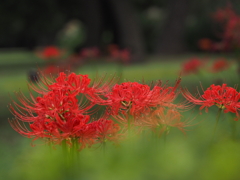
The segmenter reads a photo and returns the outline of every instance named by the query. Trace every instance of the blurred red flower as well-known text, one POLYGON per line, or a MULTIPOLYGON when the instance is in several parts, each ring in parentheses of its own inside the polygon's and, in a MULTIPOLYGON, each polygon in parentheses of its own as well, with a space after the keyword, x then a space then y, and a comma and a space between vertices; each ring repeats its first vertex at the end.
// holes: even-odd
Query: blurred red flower
POLYGON ((208 111, 208 107, 214 106, 215 105, 220 109, 224 110, 225 113, 229 112, 236 113, 237 117, 239 117, 240 103, 240 93, 236 91, 236 89, 227 86, 227 84, 222 84, 222 86, 213 84, 208 88, 204 91, 203 95, 199 95, 199 98, 194 97, 187 89, 183 89, 182 92, 183 96, 189 101, 197 105, 201 105, 200 110, 204 108, 206 109, 206 113, 208 111))
POLYGON ((182 69, 182 74, 198 73, 200 69, 204 64, 203 61, 197 58, 193 58, 189 60, 183 64, 182 69))
POLYGON ((182 116, 180 112, 173 108, 168 109, 162 108, 164 107, 160 107, 155 110, 151 112, 148 116, 141 117, 141 119, 140 121, 142 126, 148 127, 159 136, 161 136, 164 132, 168 133, 171 127, 176 127, 181 131, 184 133, 185 133, 185 127, 189 126, 190 125, 188 121, 182 121, 182 116))
POLYGON ((53 46, 48 46, 50 47, 46 47, 43 51, 43 56, 47 59, 53 58, 57 58, 61 55, 60 51, 57 47, 53 46))
POLYGON ((222 31, 218 32, 218 35, 220 35, 221 41, 213 45, 215 50, 226 50, 224 51, 235 50, 236 48, 240 48, 240 37, 239 33, 240 29, 240 18, 235 12, 233 9, 231 4, 227 4, 229 5, 225 8, 220 9, 215 12, 212 17, 217 23, 220 26, 221 30, 222 31))
POLYGON ((226 59, 222 58, 222 59, 215 60, 212 66, 211 70, 214 72, 219 72, 225 70, 229 68, 230 64, 226 59))
POLYGON ((85 48, 81 50, 80 55, 82 58, 97 58, 99 56, 100 52, 98 48, 96 47, 88 47, 90 48, 85 48))
POLYGON ((215 12, 214 12, 212 16, 214 20, 220 23, 225 23, 231 19, 232 17, 236 17, 237 15, 234 11, 232 7, 231 3, 228 3, 226 7, 224 8, 219 9, 215 12))
POLYGON ((113 44, 111 44, 110 46, 109 44, 108 50, 110 54, 111 58, 112 58, 117 61, 119 61, 125 64, 128 64, 130 60, 130 55, 131 55, 129 50, 127 49, 120 49, 117 45, 113 44))
POLYGON ((45 47, 41 50, 37 50, 36 53, 39 58, 46 60, 54 60, 60 58, 63 54, 63 50, 60 50, 58 47, 54 46, 47 46, 45 47))

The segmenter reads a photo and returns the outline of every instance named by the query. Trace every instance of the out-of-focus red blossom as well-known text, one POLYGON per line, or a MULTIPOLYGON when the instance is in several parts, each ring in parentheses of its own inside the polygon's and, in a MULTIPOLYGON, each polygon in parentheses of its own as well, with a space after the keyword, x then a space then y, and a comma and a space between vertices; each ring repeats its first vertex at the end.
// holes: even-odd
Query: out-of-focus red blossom
POLYGON ((222 59, 215 60, 211 68, 212 72, 218 72, 228 69, 230 67, 230 63, 225 59, 224 58, 222 59))
POLYGON ((208 111, 208 107, 214 106, 215 105, 220 109, 224 110, 224 114, 225 113, 229 112, 236 113, 238 119, 239 118, 240 102, 240 93, 236 91, 236 89, 227 86, 227 84, 222 84, 222 86, 213 84, 206 90, 205 90, 203 95, 199 95, 198 99, 192 95, 187 89, 183 89, 182 92, 183 96, 189 101, 197 105, 201 105, 200 110, 204 108, 205 108, 206 112, 208 111))
POLYGON ((95 58, 99 56, 100 52, 98 48, 96 47, 88 47, 90 48, 85 48, 81 50, 80 55, 82 58, 95 58))
POLYGON ((181 71, 183 75, 185 74, 198 73, 201 67, 202 68, 204 64, 205 63, 201 60, 196 58, 193 58, 184 63, 182 67, 182 71, 181 71))
POLYGON ((112 58, 121 62, 125 64, 128 64, 130 60, 130 54, 129 50, 125 49, 120 49, 117 45, 113 44, 111 44, 110 46, 109 44, 108 50, 110 54, 111 58, 112 58))
POLYGON ((49 65, 45 67, 42 71, 42 73, 47 74, 45 75, 53 74, 57 74, 61 71, 59 67, 57 66, 51 65, 49 65))
POLYGON ((116 121, 120 122, 127 130, 129 127, 138 127, 138 132, 141 132, 147 129, 149 129, 153 132, 159 137, 164 133, 168 134, 170 130, 170 128, 175 127, 177 128, 184 133, 185 133, 185 128, 189 126, 190 126, 190 121, 184 120, 183 122, 183 118, 181 113, 176 108, 170 107, 157 106, 157 107, 150 109, 152 110, 141 114, 140 116, 132 117, 128 114, 122 114, 120 113, 119 115, 115 116, 116 121))
POLYGON ((229 2, 225 8, 218 9, 212 16, 214 20, 220 23, 225 23, 230 19, 233 17, 236 17, 237 15, 234 11, 231 4, 229 2))
POLYGON ((60 57, 63 55, 63 51, 58 48, 59 47, 53 46, 48 46, 46 47, 42 50, 37 52, 37 55, 41 58, 47 60, 52 59, 50 60, 55 59, 61 58, 60 57))
POLYGON ((93 112, 91 108, 96 104, 90 101, 89 103, 83 102, 83 98, 87 98, 92 96, 95 97, 106 89, 106 84, 101 87, 99 82, 90 86, 90 80, 87 75, 77 75, 74 73, 67 75, 65 73, 61 73, 55 80, 50 80, 43 77, 38 86, 34 85, 29 86, 40 95, 36 98, 30 93, 30 99, 25 97, 22 93, 17 94, 20 103, 14 102, 9 106, 15 118, 9 121, 14 130, 26 137, 31 138, 34 140, 41 138, 51 143, 58 144, 65 142, 70 145, 77 140, 81 145, 81 149, 91 145, 109 140, 114 140, 118 139, 120 127, 112 121, 101 118, 101 119, 94 121, 90 120, 90 116, 93 112))
POLYGON ((182 104, 178 106, 172 104, 178 94, 177 88, 182 80, 178 79, 174 87, 168 87, 160 82, 156 83, 152 89, 149 85, 143 84, 136 82, 127 82, 120 84, 116 84, 113 88, 111 92, 106 95, 107 99, 106 101, 110 108, 113 115, 116 115, 120 113, 128 113, 132 116, 139 116, 140 114, 147 113, 153 108, 159 106, 171 107, 175 106, 179 108, 187 108, 182 104))
POLYGON ((149 115, 144 117, 140 117, 141 120, 138 121, 142 123, 138 125, 140 125, 149 128, 159 136, 161 136, 164 132, 168 133, 171 127, 175 127, 182 131, 184 134, 185 132, 185 127, 189 126, 190 125, 189 122, 185 121, 182 121, 182 116, 180 112, 173 108, 168 109, 162 108, 164 107, 160 107, 150 113, 149 115))
POLYGON ((215 46, 213 43, 213 48, 216 50, 222 50, 226 51, 233 50, 237 48, 240 48, 240 37, 239 33, 240 29, 240 18, 234 11, 231 4, 227 4, 229 5, 225 8, 217 10, 213 15, 213 19, 219 24, 222 30, 223 31, 219 32, 221 40, 222 41, 215 44, 215 46))
POLYGON ((212 40, 211 40, 207 38, 203 38, 198 41, 198 46, 201 50, 208 51, 213 50, 213 44, 212 40))
POLYGON ((98 136, 98 141, 100 141, 102 143, 106 142, 108 140, 113 141, 117 141, 119 138, 119 133, 118 133, 120 130, 120 126, 112 121, 113 120, 99 119, 98 121, 94 121, 93 123, 96 128, 97 138, 98 136))
POLYGON ((233 18, 228 22, 224 36, 224 41, 229 42, 234 50, 234 48, 239 48, 240 46, 240 37, 239 33, 240 29, 240 17, 235 17, 237 18, 233 18))

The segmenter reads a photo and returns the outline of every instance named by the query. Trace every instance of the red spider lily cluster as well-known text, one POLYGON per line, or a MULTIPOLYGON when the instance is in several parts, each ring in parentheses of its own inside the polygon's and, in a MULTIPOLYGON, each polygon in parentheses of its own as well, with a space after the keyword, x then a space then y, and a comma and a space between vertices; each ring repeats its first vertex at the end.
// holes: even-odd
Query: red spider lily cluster
POLYGON ((217 29, 221 29, 220 31, 216 32, 217 37, 221 39, 221 41, 219 42, 213 42, 212 40, 205 38, 199 40, 198 44, 200 49, 208 51, 226 51, 235 50, 240 48, 240 37, 239 33, 240 29, 240 16, 236 14, 234 10, 233 9, 231 4, 229 4, 224 8, 218 9, 212 16, 212 18, 217 26, 217 29))
POLYGON ((182 71, 180 72, 184 75, 189 74, 195 74, 199 73, 200 70, 205 64, 203 60, 197 58, 193 58, 183 63, 182 67, 182 71))
POLYGON ((230 112, 235 113, 237 117, 236 120, 239 119, 240 103, 240 93, 235 90, 237 89, 230 87, 228 87, 227 84, 222 84, 222 86, 213 84, 208 88, 207 88, 201 96, 199 93, 199 97, 195 97, 186 89, 185 88, 182 92, 183 96, 189 101, 197 105, 201 105, 200 110, 204 108, 205 108, 207 113, 209 107, 213 106, 217 106, 218 108, 222 110, 226 113, 230 112))
POLYGON ((65 66, 59 66, 61 67, 60 71, 66 70, 67 69, 68 71, 72 71, 78 67, 83 65, 87 62, 91 62, 95 60, 100 57, 101 54, 99 49, 96 47, 87 47, 89 48, 84 48, 79 52, 74 53, 70 55, 70 56, 66 58, 64 63, 62 64, 65 66))
POLYGON ((88 47, 90 48, 85 48, 81 50, 80 55, 82 58, 95 58, 99 57, 100 53, 99 49, 96 47, 88 47))
POLYGON ((106 50, 102 50, 96 47, 90 47, 81 49, 80 51, 73 54, 69 56, 66 60, 67 65, 67 69, 72 71, 73 70, 77 67, 82 66, 85 64, 90 63, 96 63, 98 58, 103 58, 100 60, 104 60, 104 59, 109 62, 121 63, 121 64, 125 65, 129 64, 129 63, 131 59, 131 55, 129 51, 125 48, 126 49, 120 49, 117 45, 111 44, 113 45, 109 45, 107 49, 106 47, 106 50))
POLYGON ((209 64, 209 62, 203 59, 193 58, 183 63, 182 67, 181 72, 183 75, 196 74, 197 74, 201 71, 208 69, 209 72, 216 73, 221 72, 230 68, 231 64, 232 63, 224 58, 215 59, 212 63, 209 64))
POLYGON ((211 71, 214 72, 220 72, 226 70, 230 67, 230 62, 223 58, 221 58, 216 60, 215 60, 213 64, 212 63, 211 71))
POLYGON ((83 99, 89 96, 93 96, 100 95, 102 91, 107 87, 104 85, 100 88, 97 83, 92 87, 89 86, 91 80, 85 75, 77 75, 73 73, 67 76, 67 75, 61 72, 58 78, 56 78, 56 82, 52 82, 46 79, 42 79, 42 83, 47 87, 43 87, 41 83, 38 87, 32 85, 32 88, 41 95, 36 98, 30 93, 30 99, 27 99, 21 92, 18 97, 21 104, 15 102, 10 107, 16 119, 10 122, 13 128, 19 133, 29 138, 33 138, 35 140, 39 138, 43 139, 54 144, 61 144, 63 141, 70 145, 76 141, 81 144, 81 149, 87 146, 90 146, 96 143, 104 142, 107 140, 112 140, 117 139, 118 135, 117 133, 121 128, 114 122, 103 117, 97 120, 90 119, 90 116, 93 110, 92 109, 95 104, 92 102, 84 104, 83 99))
POLYGON ((229 5, 222 9, 220 9, 214 13, 213 18, 217 23, 219 23, 222 29, 221 38, 222 38, 222 42, 218 45, 219 50, 233 50, 240 47, 240 37, 239 33, 240 27, 240 16, 237 15, 234 11, 230 3, 229 5))
POLYGON ((45 60, 52 60, 60 58, 63 54, 62 49, 61 51, 58 47, 54 46, 46 46, 46 47, 41 50, 42 51, 37 52, 37 55, 41 58, 45 60))
POLYGON ((160 136, 164 132, 169 131, 170 127, 176 127, 184 132, 184 128, 188 126, 187 122, 182 121, 182 116, 179 111, 190 107, 185 103, 181 103, 175 104, 174 101, 179 94, 178 89, 181 79, 177 80, 175 86, 170 87, 160 82, 151 85, 136 83, 138 82, 126 82, 119 84, 115 84, 114 78, 105 82, 101 79, 92 83, 90 78, 86 75, 77 75, 74 73, 67 75, 61 72, 56 79, 48 79, 43 77, 38 85, 30 84, 30 87, 39 94, 36 98, 30 92, 30 98, 28 98, 21 93, 18 94, 19 103, 14 102, 9 106, 15 118, 9 121, 14 130, 26 137, 36 139, 44 139, 47 143, 60 144, 66 143, 71 147, 73 143, 78 143, 80 149, 108 141, 118 141, 130 127, 139 127, 139 130, 151 129, 160 136), (95 115, 99 113, 100 109, 104 109, 101 117, 95 115))
POLYGON ((188 126, 187 122, 183 122, 181 118, 182 117, 179 111, 181 109, 185 109, 189 108, 187 104, 184 103, 174 104, 174 100, 175 100, 179 93, 177 89, 180 83, 181 79, 178 79, 174 87, 169 87, 164 85, 160 82, 156 83, 151 89, 147 84, 142 84, 135 82, 125 82, 119 85, 115 85, 112 90, 107 96, 111 111, 113 116, 115 120, 125 128, 128 129, 131 127, 139 127, 139 130, 150 129, 154 132, 160 137, 164 132, 168 132, 170 127, 176 127, 183 131, 186 126, 188 126))
MULTIPOLYGON (((42 69, 41 70, 42 73, 46 75, 53 74, 51 75, 56 75, 60 72, 67 71, 73 71, 80 66, 82 66, 89 63, 96 63, 99 58, 105 59, 105 60, 109 62, 109 61, 125 65, 129 64, 131 59, 131 55, 130 51, 126 48, 121 49, 117 46, 119 45, 112 44, 107 47, 103 49, 99 49, 98 47, 89 47, 83 48, 78 51, 73 53, 66 57, 63 56, 67 54, 65 50, 62 50, 56 46, 47 46, 44 48, 36 51, 35 54, 40 58, 44 60, 45 60, 46 66, 42 69)), ((68 51, 71 53, 71 50, 68 51)))
POLYGON ((127 49, 120 49, 117 45, 113 44, 111 45, 109 45, 108 49, 110 56, 110 57, 114 59, 114 61, 118 61, 124 64, 128 64, 130 60, 130 51, 127 49))

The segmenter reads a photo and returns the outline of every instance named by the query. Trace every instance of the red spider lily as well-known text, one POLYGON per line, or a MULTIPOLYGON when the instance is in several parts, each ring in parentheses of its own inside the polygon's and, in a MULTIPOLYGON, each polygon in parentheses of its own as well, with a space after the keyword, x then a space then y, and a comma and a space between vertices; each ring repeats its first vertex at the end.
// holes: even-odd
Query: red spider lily
POLYGON ((141 125, 141 126, 145 126, 148 127, 159 136, 161 136, 164 132, 168 133, 171 127, 176 127, 184 133, 185 133, 185 127, 189 126, 189 122, 185 121, 182 121, 182 116, 179 111, 178 111, 175 109, 169 108, 171 109, 167 109, 160 107, 153 111, 147 116, 145 117, 140 117, 142 118, 137 121, 140 121, 141 125))
POLYGON ((57 74, 62 70, 58 69, 60 68, 54 65, 49 65, 45 67, 42 71, 43 73, 47 75, 52 74, 57 74))
POLYGON ((230 63, 224 59, 220 59, 215 61, 214 62, 211 69, 213 72, 218 72, 228 69, 230 65, 230 63))
POLYGON ((231 4, 229 2, 228 4, 225 8, 219 9, 212 15, 213 19, 220 23, 225 23, 230 19, 233 17, 236 17, 237 15, 234 11, 231 4))
POLYGON ((98 48, 96 47, 88 47, 90 48, 85 48, 81 50, 80 55, 82 58, 95 58, 99 56, 100 52, 98 48))
POLYGON ((96 133, 98 140, 100 143, 104 143, 109 140, 111 141, 115 141, 119 139, 119 135, 118 133, 120 130, 120 126, 112 121, 113 120, 100 119, 98 120, 93 122, 93 123, 96 128, 96 133))
POLYGON ((76 75, 75 73, 71 73, 71 74, 67 76, 65 73, 60 73, 58 77, 56 78, 56 82, 48 86, 49 90, 51 90, 55 91, 59 90, 59 89, 65 93, 69 93, 75 96, 76 95, 80 93, 87 93, 90 88, 88 87, 90 83, 91 79, 89 79, 87 75, 76 75))
POLYGON ((223 41, 230 44, 232 47, 233 48, 239 48, 240 46, 240 37, 239 33, 240 29, 240 17, 236 17, 231 19, 230 19, 226 27, 226 30, 224 36, 223 41))
POLYGON ((172 103, 178 94, 176 90, 180 83, 181 79, 178 79, 175 86, 171 87, 161 86, 161 82, 157 83, 152 89, 148 85, 135 82, 126 82, 119 85, 117 84, 114 86, 112 92, 111 92, 105 96, 107 97, 107 102, 111 109, 113 115, 117 115, 119 113, 127 112, 131 115, 136 116, 140 114, 148 112, 150 109, 160 105, 163 106, 172 106, 172 103))
POLYGON ((204 64, 202 60, 195 58, 193 58, 183 64, 182 71, 183 74, 198 73, 200 69, 204 64))
POLYGON ((117 132, 121 128, 110 120, 102 119, 91 122, 90 120, 90 116, 93 112, 92 107, 97 104, 86 98, 93 96, 95 99, 97 95, 106 89, 107 83, 100 87, 100 82, 94 83, 90 87, 90 79, 85 75, 77 75, 74 73, 67 75, 65 73, 61 73, 55 80, 49 80, 44 77, 41 79, 41 83, 39 83, 39 88, 34 85, 29 86, 40 95, 36 98, 30 93, 30 99, 26 97, 20 92, 18 97, 20 104, 13 102, 13 105, 10 105, 10 109, 15 117, 10 123, 14 130, 15 130, 22 135, 35 140, 41 138, 58 145, 64 142, 70 145, 77 140, 81 145, 81 149, 96 143, 99 143, 99 140, 104 141, 105 139, 112 140, 117 139, 117 132), (83 98, 90 102, 83 103, 83 98))
POLYGON ((136 112, 144 111, 147 107, 152 106, 156 106, 155 102, 153 101, 158 97, 159 87, 155 87, 151 90, 149 86, 147 85, 140 84, 136 82, 126 82, 128 83, 123 83, 120 85, 116 85, 113 87, 113 91, 108 95, 108 98, 110 102, 112 108, 113 114, 117 115, 120 109, 121 110, 130 110, 131 115, 132 114, 136 112))
POLYGON ((200 110, 204 108, 206 109, 206 113, 208 111, 208 107, 214 106, 215 105, 220 109, 224 110, 225 113, 229 112, 236 113, 237 117, 239 117, 240 103, 240 93, 236 91, 237 90, 231 87, 227 87, 227 84, 222 84, 222 86, 213 84, 203 92, 205 93, 198 98, 194 97, 187 89, 184 89, 182 92, 184 97, 189 101, 197 105, 201 105, 200 110))
POLYGON ((46 47, 41 51, 36 54, 41 58, 46 60, 53 59, 57 59, 61 57, 63 53, 62 50, 61 51, 58 47, 54 46, 48 46, 46 47))
POLYGON ((109 45, 108 49, 110 53, 110 56, 115 59, 125 64, 129 63, 130 59, 130 54, 129 50, 125 49, 118 49, 120 48, 116 45, 112 44, 113 45, 109 45))
POLYGON ((163 107, 159 106, 161 107, 157 107, 146 113, 141 114, 141 116, 133 117, 132 117, 126 113, 115 116, 115 120, 122 124, 124 129, 129 129, 129 127, 138 127, 138 132, 141 132, 142 130, 149 129, 156 133, 159 138, 164 132, 168 134, 171 127, 175 127, 182 131, 184 134, 185 132, 185 127, 190 126, 190 121, 182 121, 182 116, 180 112, 175 108, 167 108, 163 107))
POLYGON ((222 30, 221 34, 220 32, 220 36, 222 39, 223 40, 219 43, 215 43, 217 44, 213 47, 217 50, 232 50, 240 47, 240 37, 239 33, 240 27, 240 18, 234 11, 230 3, 228 6, 224 9, 220 9, 214 13, 213 18, 220 26, 222 30))

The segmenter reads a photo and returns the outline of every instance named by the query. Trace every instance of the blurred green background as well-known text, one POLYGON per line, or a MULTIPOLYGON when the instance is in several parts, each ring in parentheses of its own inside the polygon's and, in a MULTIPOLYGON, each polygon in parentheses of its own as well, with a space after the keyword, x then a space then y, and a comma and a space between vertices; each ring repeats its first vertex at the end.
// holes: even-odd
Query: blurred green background
MULTIPOLYGON (((176 129, 171 129, 165 143, 163 138, 155 139, 148 135, 135 136, 129 139, 122 141, 116 146, 107 143, 105 154, 102 148, 97 148, 85 149, 79 153, 79 164, 76 165, 72 175, 66 172, 64 157, 65 155, 60 146, 56 146, 56 149, 52 149, 39 140, 33 143, 37 146, 31 147, 31 140, 21 136, 12 129, 8 123, 7 119, 12 117, 7 107, 11 99, 16 100, 14 92, 20 90, 26 95, 28 94, 28 87, 27 72, 30 67, 35 67, 34 63, 38 63, 38 59, 32 54, 28 52, 17 52, 0 53, 0 59, 8 59, 3 65, 7 67, 11 64, 12 69, 2 68, 0 77, 1 87, 1 149, 1 164, 0 173, 2 178, 7 179, 98 179, 181 179, 224 179, 238 179, 239 175, 240 157, 238 151, 240 147, 239 140, 239 134, 240 130, 238 122, 234 122, 232 114, 222 114, 215 136, 214 142, 211 142, 217 111, 217 107, 210 108, 208 114, 203 110, 201 115, 198 107, 183 113, 183 119, 188 119, 192 120, 192 126, 186 128, 186 135, 176 129), (232 138, 232 123, 236 123, 237 127, 237 134, 234 140, 232 138), (16 62, 15 58, 21 60, 16 62)), ((147 82, 160 79, 164 82, 168 81, 168 85, 174 85, 175 81, 179 75, 180 68, 185 60, 193 56, 193 54, 186 54, 181 56, 164 57, 149 57, 148 63, 141 65, 133 65, 125 67, 123 71, 123 80, 134 81, 141 81, 143 79, 147 82), (159 63, 159 59, 164 60, 159 63)), ((188 87, 191 92, 196 92, 196 88, 200 86, 200 82, 204 88, 220 79, 230 85, 236 84, 236 65, 226 71, 214 74, 205 70, 199 75, 194 74, 182 77, 181 87, 188 87)), ((99 63, 97 65, 98 74, 108 73, 110 76, 117 71, 117 65, 112 63, 104 64, 99 63)), ((76 73, 89 74, 90 77, 95 77, 97 72, 92 70, 91 66, 87 64, 79 69, 76 73)), ((206 54, 194 54, 195 55, 208 57, 210 62, 219 56, 206 54)))
MULTIPOLYGON (((8 121, 12 116, 8 109, 8 105, 12 100, 16 100, 15 92, 19 90, 28 95, 29 72, 46 66, 46 62, 36 55, 35 48, 53 45, 66 49, 65 57, 68 57, 86 47, 97 47, 104 53, 108 44, 117 44, 121 48, 128 48, 132 54, 133 60, 127 65, 107 61, 108 57, 104 54, 93 63, 88 62, 75 68, 75 72, 81 74, 88 74, 92 79, 98 74, 103 74, 121 76, 121 81, 144 81, 148 83, 159 79, 173 86, 177 77, 182 76, 181 87, 187 87, 192 94, 202 85, 205 89, 212 84, 226 83, 232 87, 239 83, 239 76, 236 71, 237 63, 233 52, 224 53, 220 52, 202 52, 197 45, 198 40, 202 38, 209 38, 213 40, 219 40, 215 33, 210 16, 217 8, 226 6, 226 2, 231 2, 236 12, 240 12, 240 5, 239 1, 211 0, 198 1, 182 0, 140 0, 122 1, 100 0, 80 1, 31 1, 27 0, 21 1, 12 0, 2 2, 0 8, 3 15, 0 19, 0 80, 1 87, 0 92, 0 131, 0 175, 1 179, 20 180, 44 179, 48 180, 70 180, 77 179, 90 180, 117 179, 142 180, 148 179, 159 180, 184 180, 188 179, 205 180, 239 180, 240 157, 239 153, 240 145, 240 128, 237 122, 233 121, 234 116, 230 114, 223 114, 218 125, 213 143, 212 139, 217 111, 216 107, 210 108, 208 114, 203 110, 199 113, 199 105, 183 114, 183 119, 192 119, 192 126, 187 127, 186 135, 176 129, 171 129, 165 143, 163 138, 154 139, 149 135, 134 136, 121 142, 116 146, 107 143, 105 152, 100 148, 85 149, 79 153, 79 158, 71 173, 67 171, 61 147, 56 146, 56 149, 51 149, 40 141, 35 142, 36 146, 31 147, 31 140, 21 136, 10 127, 8 121), (207 69, 201 69, 200 73, 196 74, 183 75, 180 73, 183 63, 192 58, 206 60, 209 68, 216 59, 223 57, 231 63, 231 68, 214 74, 207 69), (236 127, 236 134, 232 139, 232 127, 236 127), (181 23, 174 26, 175 22, 181 23)), ((179 100, 183 99, 180 94, 179 100)), ((63 57, 61 61, 66 61, 63 57)))

